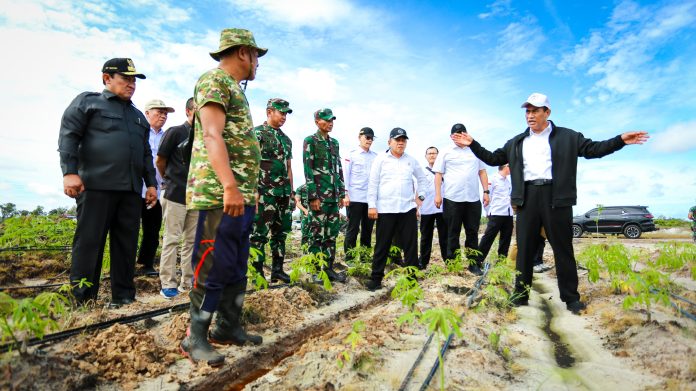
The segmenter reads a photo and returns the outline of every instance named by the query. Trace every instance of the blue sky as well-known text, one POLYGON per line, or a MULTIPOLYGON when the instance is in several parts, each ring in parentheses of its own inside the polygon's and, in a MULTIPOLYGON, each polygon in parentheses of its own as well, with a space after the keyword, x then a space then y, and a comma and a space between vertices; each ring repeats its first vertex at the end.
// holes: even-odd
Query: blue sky
POLYGON ((141 108, 148 99, 160 98, 177 109, 164 127, 184 122, 183 106, 199 74, 217 65, 206 53, 218 46, 219 31, 227 26, 252 29, 259 44, 270 49, 261 59, 257 79, 248 85, 247 93, 255 124, 265 121, 265 102, 272 97, 285 97, 294 109, 284 128, 294 142, 294 171, 301 182, 301 140, 315 130, 312 113, 323 106, 332 108, 337 117, 332 135, 340 140, 343 155, 356 145, 358 129, 366 125, 376 130, 375 150, 385 150, 388 131, 396 126, 406 129, 410 137, 407 152, 422 160, 426 146, 450 146, 449 130, 454 122, 464 123, 474 137, 491 150, 526 128, 521 104, 531 92, 543 92, 550 97, 553 121, 599 141, 629 130, 648 130, 652 137, 646 145, 628 147, 600 160, 580 160, 576 214, 600 204, 647 204, 654 215, 684 217, 696 198, 696 1, 601 1, 567 2, 468 1, 448 2, 403 1, 399 2, 234 0, 202 2, 136 0, 131 2, 71 1, 0 1, 0 35, 4 38, 1 79, 5 120, 2 127, 0 203, 12 202, 22 208, 70 206, 73 201, 63 195, 57 148, 58 129, 63 110, 80 91, 101 91, 100 70, 104 61, 112 57, 131 57, 148 79, 138 81, 134 102, 141 108))

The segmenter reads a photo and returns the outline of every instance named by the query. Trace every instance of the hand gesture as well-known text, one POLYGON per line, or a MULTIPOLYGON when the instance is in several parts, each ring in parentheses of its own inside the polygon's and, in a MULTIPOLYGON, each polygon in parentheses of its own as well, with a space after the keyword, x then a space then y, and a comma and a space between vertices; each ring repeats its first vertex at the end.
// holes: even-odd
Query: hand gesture
POLYGON ((75 198, 85 190, 84 185, 79 175, 75 174, 68 174, 63 177, 64 193, 71 198, 75 198))
POLYGON ((621 139, 623 140, 625 144, 642 144, 646 142, 649 138, 648 132, 644 131, 634 131, 632 132, 626 132, 621 135, 621 139))

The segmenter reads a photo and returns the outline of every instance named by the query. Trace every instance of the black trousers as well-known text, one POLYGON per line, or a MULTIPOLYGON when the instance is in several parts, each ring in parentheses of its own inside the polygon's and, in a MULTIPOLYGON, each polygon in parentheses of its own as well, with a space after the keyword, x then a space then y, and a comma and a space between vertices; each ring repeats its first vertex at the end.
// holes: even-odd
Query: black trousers
MULTIPOLYGON (((460 250, 460 237, 462 225, 464 227, 465 233, 465 248, 478 250, 478 232, 480 223, 482 206, 480 201, 472 202, 455 202, 444 198, 443 207, 443 213, 448 228, 447 255, 446 259, 454 259, 456 250, 460 250)), ((470 255, 465 258, 475 259, 475 256, 470 255)), ((466 254, 462 254, 463 259, 466 254)))
POLYGON ((489 216, 488 223, 479 244, 479 250, 482 254, 477 257, 478 266, 482 266, 498 233, 500 233, 500 237, 498 247, 498 256, 503 257, 507 256, 511 241, 513 229, 513 216, 499 216, 493 215, 489 216))
POLYGON ((110 268, 112 299, 135 299, 134 270, 134 263, 138 238, 138 230, 141 207, 141 195, 135 192, 86 190, 77 199, 77 226, 73 240, 70 279, 73 286, 83 279, 93 284, 91 287, 73 287, 73 294, 79 302, 97 298, 101 273, 102 261, 107 234, 110 240, 110 268))
MULTIPOLYGON (((555 260, 555 264, 561 301, 570 302, 579 300, 577 271, 572 244, 572 207, 552 207, 552 185, 537 186, 525 183, 525 193, 524 206, 518 207, 517 224, 517 236, 518 254, 515 266, 520 273, 517 278, 515 289, 516 293, 521 293, 525 291, 525 287, 531 287, 533 274, 533 266, 535 254, 538 249, 540 237, 539 233, 542 226, 544 227, 549 243, 552 247, 555 260)), ((523 299, 528 294, 523 294, 523 299)))
POLYGON ((447 252, 447 227, 442 213, 435 213, 437 214, 421 215, 420 220, 420 257, 419 262, 421 266, 426 267, 428 264, 431 256, 433 232, 436 225, 438 232, 438 237, 441 255, 444 258, 447 252))
POLYGON ((544 253, 546 239, 545 238, 540 236, 539 239, 538 248, 533 258, 533 266, 539 265, 543 264, 543 251, 544 253))
POLYGON ((156 253, 159 243, 159 234, 162 222, 162 208, 159 199, 152 208, 148 209, 144 199, 141 198, 141 218, 142 236, 138 254, 137 263, 147 267, 153 267, 156 253))
POLYGON ((416 208, 404 213, 379 213, 376 226, 376 239, 375 248, 373 256, 371 279, 374 281, 381 281, 384 276, 384 271, 388 254, 395 234, 399 233, 399 242, 405 255, 405 266, 418 266, 417 227, 416 208))
POLYGON ((351 201, 347 208, 348 225, 346 231, 344 246, 344 252, 346 255, 346 259, 349 259, 348 252, 356 246, 358 231, 360 232, 360 245, 364 247, 371 247, 371 238, 374 224, 374 220, 368 219, 368 203, 356 202, 351 201))

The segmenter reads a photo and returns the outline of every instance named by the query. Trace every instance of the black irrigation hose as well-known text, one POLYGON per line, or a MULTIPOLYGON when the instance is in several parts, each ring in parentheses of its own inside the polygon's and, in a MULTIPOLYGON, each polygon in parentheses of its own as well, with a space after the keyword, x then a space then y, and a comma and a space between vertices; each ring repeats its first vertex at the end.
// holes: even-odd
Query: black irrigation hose
POLYGON ((434 334, 432 332, 428 339, 423 346, 418 356, 415 361, 412 365, 401 384, 398 390, 400 391, 404 391, 410 380, 415 370, 420 363, 427 349, 433 338, 434 334))
POLYGON ((442 346, 439 357, 435 361, 429 373, 419 390, 424 391, 426 390, 435 374, 436 373, 440 363, 440 356, 444 362, 445 355, 455 333, 450 333, 450 334, 445 342, 442 346))
MULTIPOLYGON (((673 301, 669 300, 670 304, 681 314, 694 321, 696 321, 696 315, 682 308, 673 301)), ((687 303, 692 306, 696 306, 696 304, 688 299, 679 295, 673 293, 669 293, 670 296, 676 299, 687 303)), ((650 289, 650 293, 657 293, 658 291, 654 289, 650 289)))
POLYGON ((37 251, 35 252, 42 251, 70 251, 72 250, 71 246, 49 246, 45 247, 23 246, 15 246, 13 247, 0 248, 0 252, 32 252, 37 251))
POLYGON ((63 285, 65 285, 61 283, 58 283, 54 284, 39 285, 27 286, 16 286, 0 287, 0 292, 5 291, 9 291, 27 289, 39 289, 50 288, 59 287, 63 285))
MULTIPOLYGON (((126 324, 166 314, 172 312, 177 312, 189 308, 190 302, 183 303, 137 314, 122 317, 94 324, 66 330, 51 334, 46 335, 42 338, 33 338, 27 341, 27 346, 31 346, 58 342, 83 333, 105 329, 115 324, 126 324)), ((22 343, 12 342, 0 346, 0 353, 4 353, 18 348, 22 343)), ((266 289, 277 289, 290 285, 288 284, 279 284, 270 286, 266 289)), ((255 289, 245 291, 246 295, 255 292, 255 289)))
POLYGON ((491 263, 487 262, 484 264, 484 268, 483 273, 478 280, 477 280, 472 289, 469 293, 469 298, 467 302, 467 307, 470 307, 472 305, 473 301, 477 295, 479 290, 483 283, 490 269, 490 264, 491 263))

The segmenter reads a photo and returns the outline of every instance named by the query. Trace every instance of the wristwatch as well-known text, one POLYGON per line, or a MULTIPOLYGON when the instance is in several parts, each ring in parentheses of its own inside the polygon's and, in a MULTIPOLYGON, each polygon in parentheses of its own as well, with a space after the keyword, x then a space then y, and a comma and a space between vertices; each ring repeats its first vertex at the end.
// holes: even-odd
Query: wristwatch
POLYGON ((486 194, 490 194, 490 191, 488 190, 484 190, 483 193, 486 194))
POLYGON ((418 198, 420 201, 424 201, 425 197, 423 195, 419 195, 418 198))

